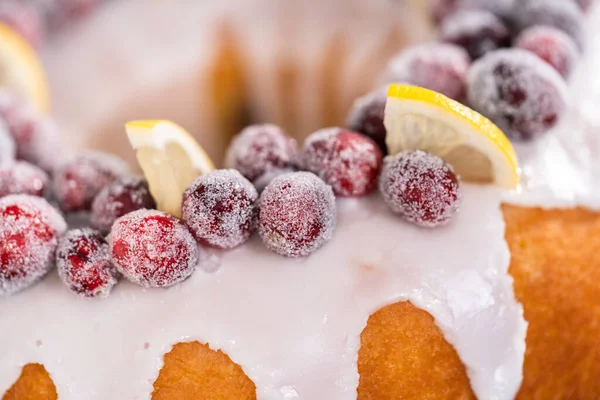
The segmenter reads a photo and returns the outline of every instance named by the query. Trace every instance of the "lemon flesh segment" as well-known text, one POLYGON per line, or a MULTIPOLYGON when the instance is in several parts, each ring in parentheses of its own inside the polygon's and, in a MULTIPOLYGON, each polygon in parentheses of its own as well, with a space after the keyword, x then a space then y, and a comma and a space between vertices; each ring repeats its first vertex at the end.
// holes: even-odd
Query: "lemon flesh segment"
POLYGON ((384 121, 387 131, 386 144, 391 155, 407 150, 423 150, 436 155, 451 164, 464 181, 493 184, 508 189, 515 189, 519 182, 519 172, 517 156, 510 142, 499 128, 486 118, 465 106, 436 92, 409 85, 389 85, 384 121))
POLYGON ((167 212, 181 218, 181 206, 183 193, 195 180, 199 176, 214 170, 214 166, 208 155, 190 134, 181 127, 169 121, 157 120, 150 121, 136 121, 125 124, 129 141, 136 152, 137 160, 148 182, 150 191, 156 202, 159 210, 167 212))
POLYGON ((49 111, 50 107, 50 100, 49 87, 43 66, 35 51, 27 41, 5 24, 0 23, 0 88, 5 88, 30 101, 39 110, 45 112, 49 111))

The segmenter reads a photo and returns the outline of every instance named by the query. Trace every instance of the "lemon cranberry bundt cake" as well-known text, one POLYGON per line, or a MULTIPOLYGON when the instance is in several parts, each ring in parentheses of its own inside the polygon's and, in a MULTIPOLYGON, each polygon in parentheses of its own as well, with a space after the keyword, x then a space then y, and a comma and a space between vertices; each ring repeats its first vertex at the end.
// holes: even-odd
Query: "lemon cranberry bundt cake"
MULTIPOLYGON (((5 400, 22 399, 387 399, 408 398, 431 399, 592 399, 600 397, 599 280, 600 217, 597 213, 600 145, 594 102, 600 91, 600 81, 593 79, 599 58, 590 46, 600 9, 590 10, 587 34, 582 23, 590 1, 431 1, 433 19, 439 25, 437 41, 414 45, 393 58, 381 78, 385 85, 356 100, 344 127, 317 129, 298 145, 285 129, 273 124, 254 124, 243 129, 228 146, 223 169, 216 169, 207 153, 184 128, 166 120, 142 120, 126 123, 126 136, 145 178, 136 177, 125 163, 113 154, 83 151, 72 157, 65 148, 70 135, 51 122, 37 93, 8 78, 0 98, 0 230, 0 386, 5 400)), ((236 92, 231 84, 248 82, 226 27, 227 45, 215 74, 216 119, 225 134, 239 123, 226 124, 222 117, 247 115, 248 91, 236 92)), ((8 68, 34 62, 23 81, 35 89, 41 68, 25 42, 11 31, 9 43, 0 47, 14 50, 8 68)), ((325 85, 328 96, 340 87, 325 85)), ((221 139, 201 136, 202 142, 221 139)))

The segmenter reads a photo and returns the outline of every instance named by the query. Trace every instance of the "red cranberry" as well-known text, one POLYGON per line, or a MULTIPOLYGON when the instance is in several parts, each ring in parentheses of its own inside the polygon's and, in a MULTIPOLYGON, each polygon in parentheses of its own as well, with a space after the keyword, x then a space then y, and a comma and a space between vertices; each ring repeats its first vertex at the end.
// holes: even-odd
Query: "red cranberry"
POLYGON ((336 217, 336 210, 335 199, 332 189, 315 175, 307 172, 294 172, 276 178, 264 189, 259 202, 259 233, 266 246, 271 250, 279 254, 290 257, 296 257, 307 256, 318 249, 331 239, 335 229, 336 217))
POLYGON ((490 53, 475 63, 471 69, 468 80, 469 96, 469 102, 472 107, 490 119, 502 129, 509 138, 516 140, 530 140, 539 136, 555 126, 566 106, 566 88, 563 80, 555 70, 536 56, 527 51, 519 49, 508 49, 490 53))
POLYGON ((390 62, 386 75, 386 82, 402 82, 426 88, 443 94, 458 101, 464 101, 466 93, 466 77, 470 64, 470 57, 464 49, 458 46, 446 43, 426 43, 408 48, 390 62))
POLYGON ((367 137, 357 133, 337 128, 321 129, 309 136, 305 142, 302 153, 302 164, 305 169, 316 174, 331 186, 336 195, 345 197, 366 195, 375 188, 382 161, 382 154, 374 141, 367 137))
POLYGON ((117 284, 119 274, 111 262, 108 245, 100 232, 89 228, 69 230, 59 241, 56 256, 56 264, 59 275, 65 284, 74 292, 84 297, 107 297, 112 289, 117 284))
POLYGON ((391 156, 386 157, 380 180, 380 190, 384 200, 393 211, 402 215, 409 221, 424 227, 434 227, 446 223, 458 211, 461 194, 460 183, 451 166, 438 157, 422 151, 417 150, 404 152, 391 156))
POLYGON ((116 267, 128 280, 146 287, 168 287, 184 280, 192 274, 198 262, 198 247, 192 235, 186 226, 178 219, 170 214, 154 210, 138 210, 119 218, 113 225, 109 239, 109 245, 113 263, 116 267))
POLYGON ((0 165, 0 197, 6 196, 12 194, 26 194, 36 196, 43 197, 49 180, 48 176, 44 171, 33 165, 26 162, 14 162, 0 165))
POLYGON ((233 248, 245 242, 249 237, 255 227, 257 192, 254 186, 237 171, 231 170, 217 170, 199 177, 185 192, 183 198, 182 213, 183 219, 196 239, 201 243, 223 249, 233 248))
POLYGON ((94 199, 102 189, 119 178, 126 176, 128 173, 128 169, 124 162, 112 155, 96 152, 93 152, 78 156, 58 169, 55 173, 54 178, 54 189, 56 197, 62 209, 66 212, 70 212, 85 211, 90 209, 94 199))
POLYGON ((37 197, 25 195, 10 195, 0 199, 0 295, 8 295, 19 291, 31 285, 43 277, 52 267, 58 238, 66 229, 66 223, 60 214, 44 199, 37 197))
POLYGON ((555 28, 544 26, 536 26, 525 30, 519 36, 516 41, 516 46, 529 51, 535 54, 556 69, 564 78, 568 78, 573 70, 579 55, 577 47, 575 43, 567 34, 560 30, 555 28))
POLYGON ((575 1, 570 1, 564 0, 560 1, 554 0, 531 0, 519 2, 515 13, 517 17, 517 25, 520 31, 533 26, 539 25, 550 26, 562 30, 572 37, 577 44, 579 48, 583 48, 583 37, 584 15, 581 9, 577 5, 575 1))
POLYGON ((462 47, 468 52, 472 59, 479 58, 488 52, 501 48, 510 46, 511 42, 511 32, 501 20, 490 12, 478 10, 464 10, 456 13, 445 20, 440 29, 440 37, 442 41, 454 44, 462 47))
POLYGON ((121 178, 109 184, 101 190, 92 203, 91 214, 91 222, 94 227, 104 233, 108 233, 115 220, 128 213, 141 209, 154 209, 156 205, 154 200, 150 193, 147 181, 140 178, 121 178))
POLYGON ((43 17, 38 9, 30 2, 14 0, 3 0, 0 3, 0 21, 11 27, 33 46, 38 47, 42 45, 45 39, 46 33, 46 29, 43 17))
POLYGON ((14 140, 2 120, 0 118, 0 165, 14 160, 16 156, 16 146, 14 140))
POLYGON ((514 0, 431 0, 430 5, 430 9, 433 20, 438 24, 459 10, 468 10, 472 9, 489 11, 502 18, 508 17, 512 11, 514 0))
POLYGON ((384 117, 388 86, 387 85, 377 90, 373 91, 358 99, 354 103, 347 120, 347 125, 350 130, 362 133, 375 141, 383 153, 387 154, 386 136, 387 132, 384 123, 384 117))
POLYGON ((285 134, 283 130, 277 126, 266 124, 264 125, 256 125, 250 126, 241 131, 234 139, 229 147, 226 159, 226 163, 229 168, 237 169, 244 177, 253 182, 265 174, 273 170, 292 169, 296 166, 297 150, 296 142, 285 134))

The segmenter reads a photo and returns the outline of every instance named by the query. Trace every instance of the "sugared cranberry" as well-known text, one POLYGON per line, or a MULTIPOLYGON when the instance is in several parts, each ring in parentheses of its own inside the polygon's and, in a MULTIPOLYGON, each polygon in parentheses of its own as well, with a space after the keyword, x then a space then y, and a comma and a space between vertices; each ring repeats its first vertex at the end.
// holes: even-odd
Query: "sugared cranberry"
POLYGON ((536 26, 525 30, 519 36, 516 41, 516 46, 529 51, 535 54, 556 69, 564 78, 568 78, 573 70, 579 55, 577 47, 575 43, 567 34, 560 30, 552 27, 544 26, 536 26))
POLYGON ((463 101, 466 93, 466 77, 470 64, 470 57, 464 49, 456 45, 445 43, 426 43, 407 48, 389 63, 385 77, 385 81, 391 83, 398 82, 407 83, 439 92, 458 101, 463 101))
POLYGON ((39 10, 33 3, 25 1, 11 0, 2 0, 0 3, 0 21, 11 27, 33 46, 38 47, 43 44, 46 34, 46 28, 44 19, 39 10))
POLYGON ((566 90, 564 81, 552 67, 530 52, 520 49, 507 49, 490 53, 474 63, 469 73, 468 85, 470 105, 497 124, 509 138, 516 140, 530 140, 539 136, 555 126, 566 106, 566 90))
POLYGON ((380 180, 380 190, 384 200, 393 211, 400 214, 409 221, 424 227, 434 227, 446 223, 458 211, 461 194, 460 183, 451 166, 438 157, 422 151, 417 150, 404 152, 391 156, 386 157, 380 180))
POLYGON ((56 264, 59 275, 65 284, 74 292, 84 297, 106 297, 118 281, 118 272, 111 262, 108 246, 101 232, 87 228, 70 230, 59 240, 56 256, 56 264))
POLYGON ((382 161, 382 154, 375 142, 366 136, 339 128, 330 128, 317 131, 306 139, 302 152, 302 166, 307 170, 314 173, 330 185, 336 195, 345 197, 366 195, 375 188, 382 161))
POLYGON ((479 10, 464 10, 454 14, 443 22, 440 29, 440 39, 445 42, 451 43, 462 47, 468 52, 472 59, 476 59, 491 51, 501 48, 510 46, 511 42, 511 32, 501 20, 490 12, 479 10))
POLYGON ((54 189, 56 197, 62 209, 67 212, 87 211, 91 208, 92 202, 102 189, 119 178, 123 177, 128 175, 128 169, 124 162, 112 155, 98 152, 91 152, 86 154, 80 155, 65 164, 56 171, 54 177, 54 189))
POLYGON ((183 219, 196 239, 201 243, 223 249, 234 248, 247 240, 255 227, 257 191, 253 185, 236 170, 228 170, 217 170, 199 177, 185 192, 183 198, 182 213, 183 219))
POLYGON ((0 197, 6 196, 12 194, 25 194, 43 197, 49 180, 48 176, 44 171, 33 165, 26 162, 18 162, 0 164, 0 197))
POLYGON ((128 213, 141 209, 152 209, 156 207, 155 202, 149 191, 148 183, 145 179, 130 177, 132 178, 121 178, 107 185, 95 198, 92 204, 90 221, 94 227, 104 233, 108 233, 115 220, 128 213))
POLYGON ((252 182, 258 179, 265 174, 273 170, 291 169, 295 168, 297 160, 297 145, 295 141, 286 135, 282 129, 274 125, 266 124, 264 125, 256 125, 250 126, 241 131, 233 140, 228 150, 226 158, 226 165, 230 168, 236 169, 245 177, 252 182))
POLYGON ((154 210, 138 210, 119 218, 113 225, 109 238, 109 246, 113 263, 121 274, 131 281, 146 287, 168 287, 184 280, 192 274, 198 261, 198 248, 196 242, 187 227, 178 219, 170 214, 154 210))
POLYGON ((386 137, 387 132, 384 123, 384 115, 387 98, 388 85, 371 92, 356 100, 353 105, 347 120, 347 125, 350 130, 362 133, 375 141, 383 153, 387 154, 386 137))
POLYGON ((0 165, 14 160, 16 156, 16 146, 14 140, 10 134, 4 122, 0 118, 0 165))
POLYGON ((56 154, 64 154, 62 147, 62 143, 58 129, 54 122, 47 117, 40 115, 32 106, 21 99, 17 96, 4 90, 0 90, 0 117, 5 123, 16 144, 17 152, 17 158, 30 162, 49 172, 55 168, 60 158, 56 154))
POLYGON ((53 266, 55 252, 59 236, 66 230, 67 226, 61 215, 45 200, 39 197, 24 195, 10 195, 0 199, 0 295, 8 295, 24 289, 42 278, 53 266))
POLYGON ((332 189, 314 174, 306 172, 294 172, 276 178, 264 189, 259 202, 259 233, 267 248, 279 254, 290 257, 296 257, 307 256, 318 249, 331 239, 335 229, 336 217, 336 210, 335 199, 332 189))
POLYGON ((469 10, 473 9, 478 10, 483 10, 491 12, 500 17, 504 18, 510 15, 515 0, 431 0, 430 5, 430 10, 433 20, 438 24, 459 10, 469 10))
POLYGON ((561 30, 565 32, 574 39, 579 48, 583 48, 583 37, 584 15, 582 11, 575 1, 571 0, 529 0, 519 2, 515 12, 517 19, 517 23, 518 29, 522 31, 530 27, 539 25, 550 26, 561 30))
POLYGON ((277 177, 288 173, 295 172, 295 169, 287 168, 289 169, 275 169, 268 172, 264 174, 253 182, 254 185, 259 194, 269 185, 271 181, 277 177))

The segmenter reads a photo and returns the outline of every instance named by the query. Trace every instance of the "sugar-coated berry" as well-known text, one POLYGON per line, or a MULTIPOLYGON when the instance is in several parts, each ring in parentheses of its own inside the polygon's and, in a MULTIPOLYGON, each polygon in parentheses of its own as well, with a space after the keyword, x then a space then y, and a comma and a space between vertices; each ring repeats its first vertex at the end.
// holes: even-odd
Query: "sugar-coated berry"
POLYGON ((385 155, 387 152, 386 139, 387 131, 384 124, 384 115, 387 96, 388 84, 383 87, 369 93, 359 98, 354 102, 347 119, 347 125, 350 130, 361 133, 369 137, 376 142, 385 155))
POLYGON ((470 58, 467 52, 462 48, 453 44, 432 42, 413 46, 404 50, 389 63, 385 77, 385 81, 390 83, 399 82, 415 85, 439 92, 458 101, 464 101, 466 93, 466 76, 470 66, 470 58))
POLYGON ((256 203, 258 198, 258 193, 254 186, 236 170, 227 169, 213 171, 198 178, 184 193, 182 207, 182 218, 198 242, 204 244, 218 248, 227 249, 233 248, 245 242, 250 236, 255 226, 257 211, 256 203))
POLYGON ((516 0, 431 0, 430 5, 430 10, 432 18, 438 24, 442 22, 447 18, 456 12, 462 10, 483 10, 491 12, 500 17, 504 18, 510 15, 516 0))
POLYGON ((462 47, 467 51, 472 59, 476 59, 491 51, 501 48, 510 46, 511 42, 511 33, 502 20, 490 12, 481 10, 464 10, 455 13, 444 21, 440 28, 440 39, 445 42, 451 43, 462 47))
POLYGON ((563 31, 573 38, 579 48, 583 48, 583 39, 584 15, 582 11, 575 1, 571 0, 526 0, 518 2, 515 12, 517 25, 520 31, 533 26, 541 25, 554 27, 563 31))
POLYGON ((45 200, 38 197, 26 195, 10 195, 0 199, 0 295, 9 295, 24 289, 42 278, 54 266, 54 256, 59 236, 65 232, 67 227, 63 217, 45 200))
POLYGON ((547 26, 534 26, 523 31, 517 38, 515 43, 516 47, 532 52, 556 69, 564 78, 568 78, 573 70, 579 56, 579 52, 573 39, 561 30, 547 26))
POLYGON ((108 233, 114 222, 120 217, 128 213, 141 209, 152 209, 156 208, 156 204, 150 193, 148 184, 145 179, 133 177, 120 178, 109 184, 101 190, 92 203, 90 220, 93 227, 104 233, 108 233))
POLYGON ((59 275, 63 282, 75 293, 84 297, 107 297, 112 289, 118 282, 119 273, 111 263, 108 245, 101 232, 89 228, 69 230, 59 241, 56 253, 56 264, 59 275))
POLYGON ((75 157, 57 169, 54 175, 54 181, 53 183, 55 195, 63 211, 68 212, 86 211, 90 209, 94 199, 102 189, 119 178, 127 176, 129 172, 127 165, 121 160, 115 156, 110 154, 97 152, 90 152, 75 157))
POLYGON ((373 140, 358 133, 339 128, 328 128, 317 131, 309 136, 304 144, 301 156, 303 168, 317 175, 333 188, 334 194, 345 197, 362 196, 368 194, 375 188, 382 161, 382 152, 373 140))
POLYGON ((468 93, 470 105, 498 125, 511 140, 531 140, 546 132, 556 125, 566 106, 566 89, 564 81, 555 69, 530 52, 520 49, 506 49, 490 53, 473 64, 468 76, 468 93))
POLYGON ((332 238, 336 222, 336 208, 335 199, 332 189, 314 174, 307 172, 293 172, 275 178, 264 190, 259 201, 259 233, 267 248, 281 255, 291 257, 300 257, 309 255, 321 247, 332 238))
POLYGON ((244 177, 253 182, 265 174, 273 170, 292 169, 296 167, 298 151, 296 141, 286 135, 286 134, 280 127, 269 124, 255 125, 247 127, 243 130, 234 138, 229 147, 226 158, 226 164, 228 168, 232 168, 238 170, 244 177))
POLYGON ((0 165, 7 162, 14 160, 16 156, 16 145, 14 140, 8 130, 8 128, 0 118, 0 165))
POLYGON ((0 3, 0 22, 9 26, 33 46, 40 47, 46 39, 46 28, 43 16, 38 8, 31 2, 15 0, 2 0, 0 3))
POLYGON ((258 193, 262 193, 263 190, 269 185, 271 181, 277 177, 291 172, 295 172, 295 169, 289 168, 285 169, 274 169, 264 174, 253 182, 254 185, 258 193))
POLYGON ((138 210, 123 216, 115 221, 108 239, 112 261, 120 273, 129 280, 145 287, 168 287, 184 280, 192 274, 198 262, 198 246, 192 235, 183 222, 170 214, 155 210, 138 210))
POLYGON ((391 210, 401 215, 409 221, 423 227, 433 227, 441 225, 449 221, 458 210, 461 197, 460 183, 451 166, 435 155, 418 150, 404 152, 385 158, 379 185, 384 200, 391 210))
POLYGON ((0 164, 0 197, 15 194, 25 194, 43 197, 50 177, 44 171, 30 163, 19 161, 2 164, 0 164))

